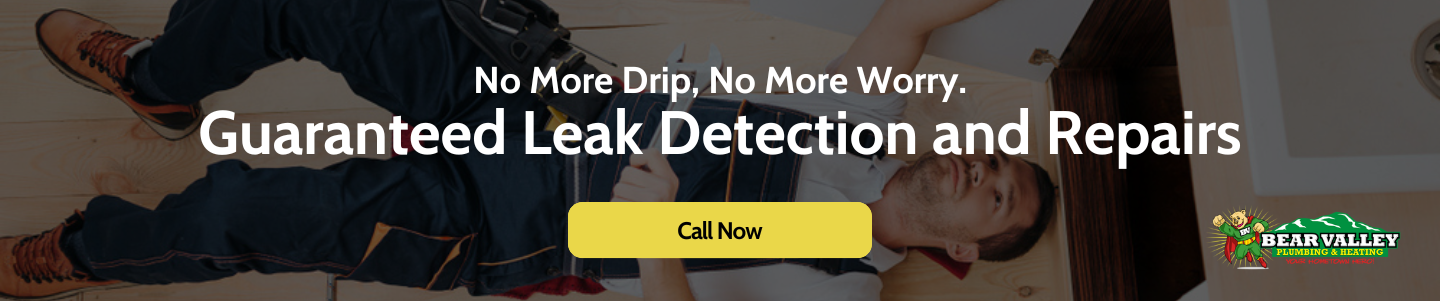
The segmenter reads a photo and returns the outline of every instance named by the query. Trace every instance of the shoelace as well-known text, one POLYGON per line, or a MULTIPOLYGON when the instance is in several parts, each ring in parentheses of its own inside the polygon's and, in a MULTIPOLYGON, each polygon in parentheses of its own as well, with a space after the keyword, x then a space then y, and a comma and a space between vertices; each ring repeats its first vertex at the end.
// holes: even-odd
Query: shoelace
POLYGON ((12 249, 14 264, 14 272, 28 283, 66 281, 75 279, 72 271, 65 268, 67 259, 58 247, 61 229, 57 229, 45 232, 39 235, 23 237, 12 249))
POLYGON ((127 67, 128 61, 123 52, 143 40, 136 37, 109 30, 93 32, 90 37, 84 40, 79 46, 80 58, 87 61, 90 67, 97 69, 126 90, 130 89, 123 80, 127 67))

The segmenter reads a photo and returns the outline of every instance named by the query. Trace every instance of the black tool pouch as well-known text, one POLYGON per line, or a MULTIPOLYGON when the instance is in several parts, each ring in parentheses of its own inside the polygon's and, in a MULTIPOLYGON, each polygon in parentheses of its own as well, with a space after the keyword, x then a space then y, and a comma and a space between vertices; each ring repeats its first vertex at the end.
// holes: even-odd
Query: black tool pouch
MULTIPOLYGON (((540 0, 444 0, 444 9, 456 26, 473 42, 494 59, 500 69, 525 79, 532 78, 536 66, 544 70, 555 66, 557 79, 569 74, 583 75, 588 74, 604 75, 597 68, 585 62, 586 56, 568 42, 570 32, 560 24, 558 14, 540 0)), ((583 125, 594 122, 606 105, 609 95, 596 92, 588 93, 556 93, 551 91, 552 87, 529 87, 528 80, 522 80, 522 85, 537 92, 541 101, 583 125)))

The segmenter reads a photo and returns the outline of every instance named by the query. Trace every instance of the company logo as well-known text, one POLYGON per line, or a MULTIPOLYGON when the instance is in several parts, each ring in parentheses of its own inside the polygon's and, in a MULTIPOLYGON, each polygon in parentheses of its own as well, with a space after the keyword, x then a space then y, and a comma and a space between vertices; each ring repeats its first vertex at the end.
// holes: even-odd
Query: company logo
POLYGON ((1284 224, 1273 224, 1268 216, 1255 210, 1239 209, 1225 215, 1218 215, 1213 219, 1215 253, 1239 269, 1268 269, 1267 257, 1285 258, 1285 262, 1291 264, 1371 264, 1376 257, 1387 257, 1392 250, 1398 247, 1400 233, 1387 231, 1358 221, 1346 213, 1338 212, 1316 218, 1301 218, 1284 224))
POLYGON ((1346 213, 1337 212, 1332 214, 1313 219, 1299 219, 1279 226, 1270 233, 1263 233, 1260 238, 1262 248, 1271 248, 1275 257, 1387 257, 1390 250, 1398 247, 1399 233, 1386 231, 1355 220, 1346 213))

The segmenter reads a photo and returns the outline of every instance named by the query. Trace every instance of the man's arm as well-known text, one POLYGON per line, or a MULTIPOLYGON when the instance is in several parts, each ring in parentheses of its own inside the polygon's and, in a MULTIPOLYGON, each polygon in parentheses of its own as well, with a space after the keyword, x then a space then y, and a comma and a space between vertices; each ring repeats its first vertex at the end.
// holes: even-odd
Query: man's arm
POLYGON ((639 263, 642 289, 644 300, 687 301, 694 301, 695 299, 690 289, 682 259, 637 259, 639 263))
MULTIPOLYGON (((674 173, 664 155, 657 149, 650 149, 641 154, 631 155, 630 165, 623 170, 620 181, 615 187, 612 202, 674 202, 678 188, 678 178, 674 173)), ((694 296, 690 288, 683 263, 680 259, 643 259, 638 259, 642 289, 644 300, 687 301, 695 301, 694 296)))
MULTIPOLYGON (((877 67, 882 75, 885 67, 893 67, 891 75, 906 74, 912 73, 922 55, 932 31, 940 27, 960 21, 981 11, 999 0, 889 0, 884 3, 866 28, 853 43, 835 71, 850 78, 849 83, 856 83, 859 78, 856 67, 864 68, 867 72, 873 67, 877 67)), ((872 90, 870 94, 878 94, 877 90, 872 90)), ((860 91, 853 87, 846 87, 851 90, 860 91)))

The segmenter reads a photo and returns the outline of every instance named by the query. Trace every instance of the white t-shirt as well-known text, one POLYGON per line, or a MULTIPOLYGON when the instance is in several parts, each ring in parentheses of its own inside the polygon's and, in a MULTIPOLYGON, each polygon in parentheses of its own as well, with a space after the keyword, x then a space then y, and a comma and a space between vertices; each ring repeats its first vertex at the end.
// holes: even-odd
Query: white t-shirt
MULTIPOLYGON (((847 273, 836 276, 809 267, 790 264, 777 264, 768 266, 718 271, 693 272, 686 275, 697 300, 754 300, 758 301, 827 300, 878 300, 882 285, 878 275, 866 273, 847 273)), ((872 203, 880 199, 883 186, 898 170, 906 165, 904 161, 892 158, 872 160, 852 155, 821 155, 816 153, 803 158, 800 174, 801 181, 797 185, 796 200, 803 202, 855 202, 872 203)), ((867 122, 881 125, 900 121, 906 104, 905 96, 901 94, 867 95, 853 91, 843 94, 731 95, 712 97, 738 100, 743 99, 758 103, 789 108, 834 120, 838 111, 846 111, 848 122, 867 122)), ((883 272, 905 259, 904 250, 890 250, 872 240, 872 250, 862 261, 883 272)), ((642 297, 641 283, 638 279, 607 279, 599 282, 609 290, 642 297)), ((812 136, 810 146, 818 142, 812 136)))

